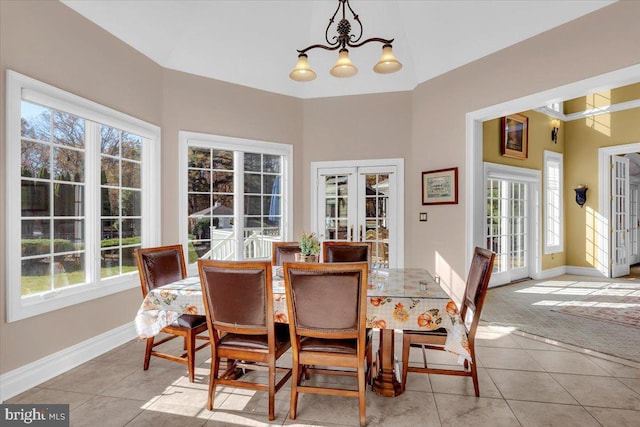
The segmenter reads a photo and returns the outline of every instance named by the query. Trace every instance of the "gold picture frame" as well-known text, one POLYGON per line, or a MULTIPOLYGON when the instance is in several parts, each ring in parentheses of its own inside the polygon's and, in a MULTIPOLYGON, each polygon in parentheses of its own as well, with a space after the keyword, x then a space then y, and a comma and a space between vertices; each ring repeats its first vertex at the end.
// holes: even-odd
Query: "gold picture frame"
POLYGON ((523 160, 528 158, 528 117, 521 114, 513 114, 501 118, 501 156, 523 160))
POLYGON ((458 167, 451 168, 422 172, 422 205, 451 204, 458 204, 458 167))

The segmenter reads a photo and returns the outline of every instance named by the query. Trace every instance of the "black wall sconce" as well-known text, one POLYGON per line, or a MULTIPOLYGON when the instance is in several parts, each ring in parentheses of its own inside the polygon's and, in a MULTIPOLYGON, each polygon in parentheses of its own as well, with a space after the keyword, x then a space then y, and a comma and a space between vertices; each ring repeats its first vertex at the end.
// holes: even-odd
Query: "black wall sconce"
POLYGON ((573 190, 576 192, 576 203, 582 208, 583 206, 586 202, 587 198, 586 194, 588 189, 587 187, 583 185, 579 185, 578 187, 573 190))
POLYGON ((551 136, 551 140, 556 144, 558 139, 558 134, 560 123, 561 122, 557 119, 553 119, 551 122, 552 126, 551 136))

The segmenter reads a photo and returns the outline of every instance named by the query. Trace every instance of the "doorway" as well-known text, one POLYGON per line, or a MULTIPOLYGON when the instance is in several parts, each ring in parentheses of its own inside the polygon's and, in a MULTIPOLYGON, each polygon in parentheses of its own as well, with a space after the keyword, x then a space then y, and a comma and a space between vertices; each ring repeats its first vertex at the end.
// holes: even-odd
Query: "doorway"
POLYGON ((386 160, 371 160, 328 162, 312 162, 311 167, 312 191, 311 197, 312 229, 323 241, 341 241, 370 242, 372 246, 372 263, 380 267, 401 268, 403 264, 403 225, 404 163, 402 159, 388 159, 386 160))
MULTIPOLYGON (((536 108, 559 99, 569 99, 582 96, 596 88, 624 86, 633 83, 637 83, 640 72, 640 64, 638 64, 598 76, 569 84, 467 113, 466 118, 467 137, 466 142, 466 192, 465 223, 466 235, 465 265, 467 269, 471 262, 471 255, 475 246, 484 246, 485 208, 483 170, 482 148, 483 144, 483 130, 482 125, 484 121, 495 119, 511 112, 523 111, 536 108)), ((599 248, 596 254, 597 268, 598 272, 608 277, 610 269, 608 260, 609 252, 609 234, 604 227, 603 220, 598 224, 599 248)), ((602 199, 604 192, 600 191, 599 210, 601 214, 606 208, 607 218, 609 213, 608 200, 602 199)), ((541 278, 539 270, 531 273, 532 278, 541 278)), ((607 188, 602 185, 602 173, 599 182, 601 188, 607 188)), ((600 165, 603 161, 600 156, 600 165)), ((639 148, 633 150, 639 152, 639 148)))

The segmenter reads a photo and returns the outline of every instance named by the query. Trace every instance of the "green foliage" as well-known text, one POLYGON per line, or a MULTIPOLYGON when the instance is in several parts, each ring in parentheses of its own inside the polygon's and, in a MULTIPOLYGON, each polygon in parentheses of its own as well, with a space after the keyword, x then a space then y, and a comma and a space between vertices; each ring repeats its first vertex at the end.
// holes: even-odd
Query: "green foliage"
MULTIPOLYGON (((21 243, 23 250, 22 256, 27 256, 50 253, 50 249, 51 239, 22 239, 21 243)), ((83 244, 77 245, 66 239, 53 239, 54 253, 68 252, 82 249, 83 244)))
POLYGON ((139 245, 141 242, 141 236, 134 236, 136 237, 123 238, 121 243, 119 238, 107 239, 101 241, 101 247, 104 248, 110 247, 117 246, 121 244, 124 245, 139 245))
POLYGON ((304 256, 314 255, 320 253, 320 246, 319 242, 314 233, 307 234, 303 232, 299 238, 299 245, 301 250, 301 254, 304 256))

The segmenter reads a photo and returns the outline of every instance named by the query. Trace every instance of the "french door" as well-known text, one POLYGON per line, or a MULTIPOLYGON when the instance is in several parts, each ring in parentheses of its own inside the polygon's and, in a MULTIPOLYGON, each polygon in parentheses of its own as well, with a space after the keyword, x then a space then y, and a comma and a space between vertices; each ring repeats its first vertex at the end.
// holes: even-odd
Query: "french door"
POLYGON ((315 223, 313 228, 323 241, 351 241, 372 243, 372 262, 383 267, 399 267, 403 264, 402 251, 400 247, 402 214, 400 169, 397 164, 373 165, 371 161, 366 161, 364 166, 358 162, 338 162, 346 165, 332 167, 319 162, 312 165, 314 176, 315 223))
POLYGON ((630 193, 629 191, 630 199, 629 221, 630 231, 629 237, 630 245, 630 264, 632 265, 640 262, 639 242, 639 220, 638 215, 640 188, 640 184, 636 181, 630 183, 630 193))
POLYGON ((630 274, 629 235, 629 159, 621 156, 612 156, 611 179, 611 223, 612 227, 611 232, 611 255, 612 253, 611 267, 612 277, 618 277, 630 274))
POLYGON ((530 273, 530 219, 530 186, 527 182, 503 178, 487 178, 486 183, 486 247, 496 253, 491 283, 493 285, 503 284, 529 277, 530 273))

